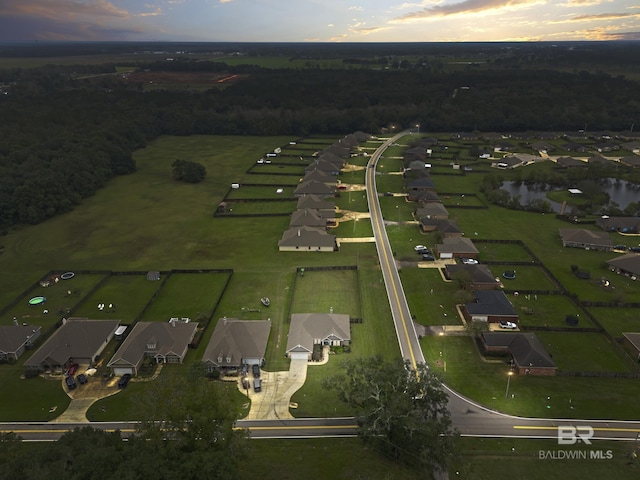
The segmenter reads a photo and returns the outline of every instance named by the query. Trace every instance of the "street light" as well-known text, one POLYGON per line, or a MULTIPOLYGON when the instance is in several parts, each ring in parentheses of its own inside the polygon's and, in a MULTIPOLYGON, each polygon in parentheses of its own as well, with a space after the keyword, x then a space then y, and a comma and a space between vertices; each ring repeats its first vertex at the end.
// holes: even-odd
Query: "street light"
POLYGON ((439 334, 439 335, 441 339, 441 347, 440 356, 442 357, 443 365, 443 371, 446 372, 446 363, 444 345, 444 341, 443 336, 444 338, 444 333, 442 330, 439 334))
POLYGON ((507 385, 506 389, 505 398, 508 398, 509 389, 510 385, 510 381, 512 374, 513 376, 513 371, 509 371, 508 374, 508 378, 507 385))

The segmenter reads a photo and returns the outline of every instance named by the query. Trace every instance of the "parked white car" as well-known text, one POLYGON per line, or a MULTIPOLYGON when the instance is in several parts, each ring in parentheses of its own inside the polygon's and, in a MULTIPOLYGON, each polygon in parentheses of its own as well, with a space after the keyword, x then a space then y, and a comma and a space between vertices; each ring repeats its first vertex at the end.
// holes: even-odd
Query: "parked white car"
POLYGON ((505 321, 501 321, 499 324, 500 328, 505 329, 517 329, 517 324, 513 322, 505 321))

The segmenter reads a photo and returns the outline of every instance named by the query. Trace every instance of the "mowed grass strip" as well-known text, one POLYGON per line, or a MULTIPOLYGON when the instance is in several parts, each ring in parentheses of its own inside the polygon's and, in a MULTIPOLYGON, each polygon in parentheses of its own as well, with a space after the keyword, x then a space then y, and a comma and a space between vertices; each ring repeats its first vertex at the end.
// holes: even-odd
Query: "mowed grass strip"
POLYGON ((621 350, 604 335, 599 333, 581 332, 536 332, 536 334, 552 357, 559 369, 566 371, 601 372, 637 372, 638 368, 632 369, 628 360, 623 357, 621 350))
POLYGON ((199 315, 207 317, 212 313, 215 306, 223 292, 231 273, 218 272, 197 273, 173 273, 163 286, 158 297, 154 300, 146 311, 143 318, 144 321, 167 321, 172 317, 189 318, 194 322, 199 315))
POLYGON ((362 314, 358 281, 358 274, 356 270, 305 270, 304 275, 299 274, 296 283, 291 310, 292 314, 299 313, 327 313, 344 314, 360 318, 362 314))
POLYGON ((578 324, 574 326, 577 328, 598 328, 588 316, 583 314, 571 299, 564 295, 551 295, 521 294, 518 296, 508 295, 509 299, 519 315, 519 323, 524 326, 547 327, 555 327, 572 328, 566 321, 566 317, 570 315, 578 318, 578 324))

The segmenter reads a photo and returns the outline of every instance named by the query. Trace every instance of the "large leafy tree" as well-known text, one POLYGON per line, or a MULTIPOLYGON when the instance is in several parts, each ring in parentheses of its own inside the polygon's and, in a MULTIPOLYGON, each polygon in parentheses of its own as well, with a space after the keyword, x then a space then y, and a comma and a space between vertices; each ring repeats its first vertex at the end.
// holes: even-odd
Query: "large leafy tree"
POLYGON ((456 444, 457 432, 453 429, 447 405, 448 397, 439 378, 424 365, 419 365, 416 371, 401 361, 387 363, 379 355, 364 359, 346 360, 342 365, 342 372, 326 381, 325 386, 336 391, 340 399, 356 409, 359 435, 363 440, 392 458, 420 470, 428 478, 433 478, 437 471, 444 471, 450 463, 456 459, 456 444))
POLYGON ((182 181, 188 183, 200 183, 206 176, 206 168, 201 164, 197 162, 176 159, 172 164, 172 175, 175 180, 182 181))

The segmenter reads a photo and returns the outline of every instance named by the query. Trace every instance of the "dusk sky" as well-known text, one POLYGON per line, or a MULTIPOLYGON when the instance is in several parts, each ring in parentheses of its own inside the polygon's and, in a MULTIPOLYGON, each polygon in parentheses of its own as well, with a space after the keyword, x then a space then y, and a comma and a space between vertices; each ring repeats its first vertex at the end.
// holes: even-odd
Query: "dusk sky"
POLYGON ((550 41, 573 40, 640 40, 640 2, 636 0, 426 0, 422 1, 378 0, 0 0, 0 41, 203 41, 282 42, 437 42, 460 41, 550 41))

